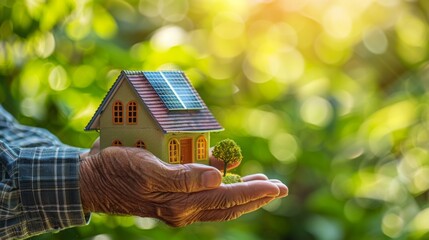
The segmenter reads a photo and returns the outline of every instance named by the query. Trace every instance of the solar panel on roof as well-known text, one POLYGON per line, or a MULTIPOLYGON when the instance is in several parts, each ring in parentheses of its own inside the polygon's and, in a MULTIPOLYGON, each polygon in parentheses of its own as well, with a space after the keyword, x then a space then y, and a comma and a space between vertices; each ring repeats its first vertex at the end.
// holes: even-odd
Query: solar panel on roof
POLYGON ((198 109, 202 109, 203 105, 201 101, 198 97, 196 93, 185 77, 183 73, 176 71, 167 71, 163 72, 144 72, 145 77, 150 83, 165 105, 169 110, 179 110, 198 109))

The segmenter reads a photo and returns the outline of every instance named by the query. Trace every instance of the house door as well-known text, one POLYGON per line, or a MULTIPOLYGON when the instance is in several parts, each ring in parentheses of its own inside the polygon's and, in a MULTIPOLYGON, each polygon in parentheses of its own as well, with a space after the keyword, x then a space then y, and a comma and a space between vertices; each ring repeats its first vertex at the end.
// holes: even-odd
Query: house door
POLYGON ((180 163, 183 164, 188 163, 192 163, 193 161, 193 156, 192 139, 190 138, 186 139, 182 139, 180 140, 181 152, 180 163))

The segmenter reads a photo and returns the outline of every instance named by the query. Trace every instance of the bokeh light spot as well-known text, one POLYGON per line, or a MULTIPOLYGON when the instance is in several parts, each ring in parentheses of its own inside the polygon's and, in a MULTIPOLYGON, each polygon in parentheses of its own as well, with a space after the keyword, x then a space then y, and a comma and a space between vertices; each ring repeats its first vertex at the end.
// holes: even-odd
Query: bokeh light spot
POLYGON ((84 38, 90 33, 91 29, 91 25, 90 23, 93 16, 93 14, 89 9, 83 8, 76 12, 74 16, 69 20, 67 22, 65 29, 67 34, 70 39, 75 40, 80 40, 84 38))
POLYGON ((339 43, 335 45, 331 43, 335 41, 333 39, 325 34, 321 34, 316 38, 315 42, 314 47, 316 53, 319 58, 319 59, 328 64, 339 65, 345 62, 348 58, 350 54, 350 49, 345 46, 344 45, 339 43))
POLYGON ((410 230, 416 232, 413 234, 418 235, 422 235, 428 232, 429 232, 429 220, 428 222, 429 216, 429 208, 428 208, 421 210, 414 218, 410 224, 410 230))
POLYGON ((391 7, 397 6, 401 1, 402 0, 376 0, 376 2, 384 6, 391 7))
POLYGON ((246 124, 246 127, 248 131, 251 135, 260 137, 264 138, 268 138, 272 136, 275 132, 279 131, 280 120, 279 120, 278 116, 273 113, 257 109, 254 109, 249 111, 246 124))
POLYGON ((364 32, 363 41, 364 44, 367 49, 371 52, 375 54, 381 54, 385 52, 388 46, 388 41, 386 36, 382 30, 375 28, 376 29, 371 29, 364 32))
POLYGON ((182 28, 174 25, 169 25, 161 28, 157 30, 154 34, 151 39, 151 44, 156 50, 160 51, 164 51, 169 49, 170 48, 184 43, 186 39, 187 34, 186 33, 182 28))
POLYGON ((269 145, 270 151, 276 159, 277 159, 282 162, 286 163, 290 163, 296 161, 296 155, 299 150, 299 147, 295 137, 287 133, 277 133, 277 134, 273 136, 270 140, 269 145))
POLYGON ((96 34, 100 37, 106 39, 112 38, 116 33, 117 31, 117 25, 114 18, 104 9, 100 6, 94 9, 94 15, 96 16, 93 20, 93 27, 96 34))
POLYGON ((382 230, 384 234, 391 238, 394 238, 399 236, 404 226, 404 222, 402 218, 396 214, 392 213, 386 213, 383 218, 382 221, 382 230))
POLYGON ((55 40, 53 34, 49 32, 48 32, 44 34, 35 39, 35 49, 38 56, 42 58, 46 58, 50 56, 54 51, 55 47, 55 40))
POLYGON ((138 228, 146 230, 155 228, 157 225, 157 220, 153 219, 154 218, 140 217, 136 217, 135 220, 135 224, 138 228))
POLYGON ((242 53, 245 47, 244 38, 228 39, 220 36, 216 34, 212 34, 210 35, 209 46, 210 50, 213 54, 214 55, 219 57, 222 58, 230 59, 235 57, 242 53))
POLYGON ((242 18, 238 15, 233 13, 229 13, 221 12, 213 19, 213 30, 215 34, 222 38, 230 39, 234 39, 238 37, 243 33, 244 29, 244 22, 242 18))
POLYGON ((407 99, 409 100, 400 101, 380 109, 370 116, 362 126, 361 130, 369 134, 374 138, 380 138, 394 131, 408 127, 409 125, 413 123, 413 120, 416 113, 416 102, 411 99, 407 99))
POLYGON ((21 101, 20 106, 21 113, 28 117, 31 117, 37 119, 43 119, 46 113, 44 106, 45 96, 39 96, 41 97, 33 98, 25 98, 21 101))
POLYGON ((157 1, 158 5, 158 12, 162 18, 168 21, 173 22, 178 22, 184 19, 185 18, 188 11, 189 5, 188 0, 159 0, 161 1, 157 1))
POLYGON ((429 153, 427 150, 420 148, 413 148, 403 153, 403 157, 397 167, 398 174, 402 182, 404 182, 408 188, 409 191, 415 194, 419 194, 429 189, 429 181, 427 177, 429 173, 429 153))
POLYGON ((323 25, 326 32, 332 36, 336 38, 342 39, 348 37, 352 30, 352 23, 351 14, 348 9, 338 5, 334 5, 334 6, 327 10, 323 18, 323 25))
POLYGON ((253 160, 245 160, 247 161, 243 161, 240 166, 241 170, 241 174, 244 176, 257 173, 260 173, 264 172, 264 169, 260 162, 253 160))
POLYGON ((428 27, 424 24, 423 20, 418 17, 418 16, 403 12, 401 15, 396 25, 396 31, 401 41, 411 46, 420 47, 424 47, 426 44, 428 36, 428 27))
POLYGON ((301 118, 306 122, 316 126, 323 127, 328 124, 332 117, 333 111, 332 107, 326 99, 316 96, 305 99, 301 106, 300 111, 301 118))
POLYGON ((92 240, 110 240, 112 239, 110 235, 106 234, 99 234, 92 238, 92 240))
POLYGON ((56 91, 60 91, 64 90, 69 87, 70 83, 66 72, 62 66, 55 66, 51 71, 48 78, 50 87, 54 90, 56 91))

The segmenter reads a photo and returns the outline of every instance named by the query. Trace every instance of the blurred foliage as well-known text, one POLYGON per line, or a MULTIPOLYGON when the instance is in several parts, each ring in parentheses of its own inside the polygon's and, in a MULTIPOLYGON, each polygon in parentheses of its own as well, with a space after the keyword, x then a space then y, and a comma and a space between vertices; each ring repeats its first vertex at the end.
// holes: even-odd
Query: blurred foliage
POLYGON ((243 175, 263 172, 288 184, 291 194, 285 199, 274 202, 260 210, 227 223, 197 223, 185 228, 173 229, 152 219, 95 215, 88 226, 37 236, 32 239, 251 239, 424 239, 429 237, 429 103, 429 66, 427 62, 429 51, 429 1, 422 0, 187 0, 1 0, 0 8, 0 103, 23 123, 47 128, 68 144, 81 147, 89 147, 98 134, 82 131, 121 69, 155 70, 160 69, 181 69, 187 74, 226 131, 213 135, 213 142, 226 138, 235 139, 243 150, 244 160, 237 172, 243 175))

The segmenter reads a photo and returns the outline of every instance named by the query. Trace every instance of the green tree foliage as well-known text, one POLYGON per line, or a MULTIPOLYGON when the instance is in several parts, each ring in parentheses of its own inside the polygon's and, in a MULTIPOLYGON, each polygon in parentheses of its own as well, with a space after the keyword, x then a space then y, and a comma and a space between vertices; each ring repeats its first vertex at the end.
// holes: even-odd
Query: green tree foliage
POLYGON ((230 184, 234 183, 243 182, 243 181, 240 175, 231 173, 227 173, 223 176, 222 180, 222 183, 226 184, 230 184))
POLYGON ((152 219, 108 216, 94 214, 88 226, 38 236, 33 239, 244 239, 315 239, 319 240, 404 239, 427 239, 429 235, 429 67, 429 0, 338 0, 334 1, 306 0, 297 1, 289 0, 91 0, 0 0, 0 103, 23 123, 47 128, 69 145, 89 148, 98 133, 84 133, 83 129, 122 69, 141 70, 177 69, 184 71, 226 131, 210 135, 212 143, 229 137, 240 143, 245 160, 236 171, 243 176, 260 172, 287 183, 290 191, 287 198, 274 202, 260 210, 226 223, 200 223, 181 229, 172 229, 152 219))
POLYGON ((227 172, 227 168, 229 164, 233 164, 241 161, 243 157, 241 152, 241 148, 237 145, 235 141, 231 139, 224 139, 216 144, 213 149, 212 153, 214 157, 224 162, 224 176, 225 178, 227 172))

